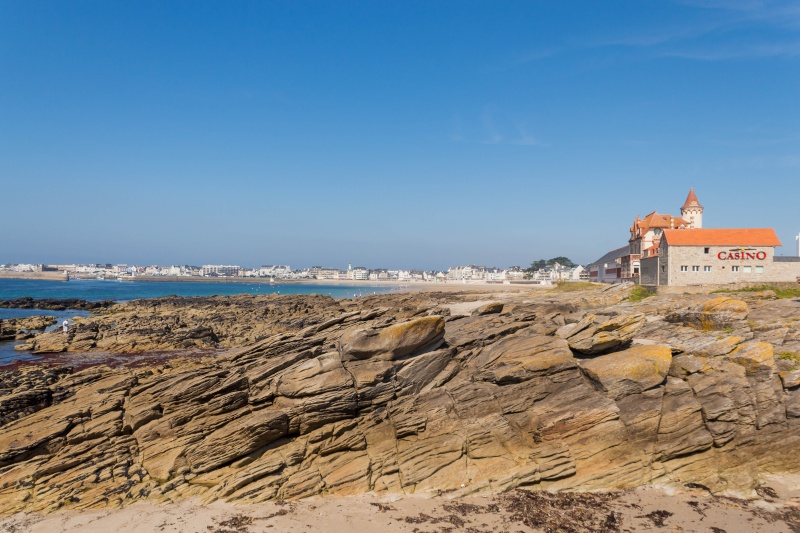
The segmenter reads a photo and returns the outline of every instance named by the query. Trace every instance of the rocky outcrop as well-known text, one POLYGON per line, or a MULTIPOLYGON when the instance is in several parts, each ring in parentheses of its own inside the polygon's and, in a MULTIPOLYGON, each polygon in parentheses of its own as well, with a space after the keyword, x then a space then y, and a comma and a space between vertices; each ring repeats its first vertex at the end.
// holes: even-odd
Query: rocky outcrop
POLYGON ((405 294, 344 301, 313 297, 213 299, 213 307, 181 309, 175 301, 147 301, 112 309, 110 314, 85 320, 69 337, 65 350, 75 349, 76 337, 96 326, 93 351, 107 340, 107 319, 119 319, 131 341, 170 345, 188 331, 211 326, 217 339, 210 344, 235 344, 236 331, 248 335, 242 346, 216 358, 176 361, 153 367, 93 367, 78 371, 37 367, 4 372, 0 388, 0 513, 120 505, 139 499, 170 501, 195 495, 205 501, 255 502, 326 494, 476 492, 527 486, 551 489, 614 489, 644 484, 699 483, 716 492, 752 490, 763 472, 797 472, 800 464, 794 449, 800 442, 800 362, 785 349, 793 337, 788 332, 775 344, 753 338, 753 330, 769 323, 738 318, 737 334, 664 319, 693 308, 732 314, 718 303, 706 308, 708 297, 652 297, 640 305, 625 302, 617 289, 599 294, 542 292, 503 299, 502 306, 481 304, 465 314, 442 313, 459 302, 495 302, 497 295, 405 294), (146 329, 143 325, 165 324, 179 319, 174 329, 146 329))
POLYGON ((51 316, 31 316, 33 317, 5 319, 0 320, 0 341, 17 340, 21 340, 33 338, 37 333, 42 332, 48 327, 56 323, 56 318, 51 316))
POLYGON ((93 302, 77 299, 36 299, 29 297, 7 300, 0 300, 0 308, 36 309, 51 310, 85 310, 89 311, 109 308, 116 303, 110 300, 106 300, 93 302))

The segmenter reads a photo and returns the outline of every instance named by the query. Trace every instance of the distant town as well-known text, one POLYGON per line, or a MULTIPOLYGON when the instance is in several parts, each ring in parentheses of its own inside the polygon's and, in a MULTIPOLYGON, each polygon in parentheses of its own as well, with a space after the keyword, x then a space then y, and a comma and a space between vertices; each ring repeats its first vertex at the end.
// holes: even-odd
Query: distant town
POLYGON ((172 280, 266 280, 273 282, 297 281, 425 283, 521 283, 547 285, 562 282, 636 283, 652 289, 670 287, 777 283, 800 283, 800 235, 798 235, 798 256, 775 256, 775 248, 782 244, 773 228, 703 228, 704 208, 691 187, 678 217, 654 211, 643 217, 637 215, 629 229, 628 243, 613 250, 586 266, 578 265, 564 256, 534 261, 529 267, 513 266, 504 269, 477 265, 453 266, 444 271, 373 268, 348 265, 346 269, 317 266, 294 270, 288 265, 265 265, 258 268, 247 268, 235 265, 169 266, 142 266, 122 264, 0 264, 0 277, 59 279, 172 280))
POLYGON ((236 265, 204 265, 200 266, 182 265, 160 266, 156 265, 142 266, 123 264, 0 264, 0 273, 5 273, 5 277, 17 275, 21 277, 34 276, 38 273, 64 274, 66 278, 90 279, 128 280, 153 278, 198 279, 258 279, 274 281, 305 280, 374 282, 421 282, 502 283, 523 282, 543 284, 550 284, 561 281, 574 281, 589 280, 589 274, 585 267, 573 264, 569 259, 563 257, 547 260, 534 261, 530 267, 511 266, 505 269, 473 265, 449 267, 446 271, 375 268, 348 265, 347 269, 313 266, 309 268, 293 269, 288 265, 265 265, 258 268, 247 268, 236 265))

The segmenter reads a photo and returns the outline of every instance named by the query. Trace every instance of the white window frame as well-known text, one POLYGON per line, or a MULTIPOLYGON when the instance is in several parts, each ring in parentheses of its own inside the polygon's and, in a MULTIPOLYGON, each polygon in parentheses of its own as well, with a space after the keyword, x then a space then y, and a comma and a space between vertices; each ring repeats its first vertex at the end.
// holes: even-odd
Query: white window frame
POLYGON ((700 270, 700 269, 699 265, 693 265, 692 268, 692 272, 699 272, 700 270))
POLYGON ((712 268, 711 266, 707 265, 705 266, 704 267, 704 272, 711 272, 712 268))
POLYGON ((738 273, 740 271, 740 267, 736 265, 731 267, 731 271, 734 272, 738 273))
POLYGON ((747 274, 748 273, 752 273, 752 267, 750 266, 744 266, 743 269, 743 273, 747 274))
POLYGON ((688 266, 686 265, 681 265, 680 267, 680 271, 683 272, 688 272, 688 266))

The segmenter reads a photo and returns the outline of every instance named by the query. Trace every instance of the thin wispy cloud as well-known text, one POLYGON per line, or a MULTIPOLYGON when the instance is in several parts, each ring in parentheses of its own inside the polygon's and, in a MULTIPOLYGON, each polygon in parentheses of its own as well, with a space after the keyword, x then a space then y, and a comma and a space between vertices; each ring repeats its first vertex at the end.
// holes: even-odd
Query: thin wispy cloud
POLYGON ((762 156, 743 158, 739 158, 731 160, 731 166, 735 168, 746 168, 759 170, 788 169, 792 170, 800 168, 800 155, 794 154, 788 154, 784 155, 771 157, 769 156, 762 156))
POLYGON ((795 57, 800 56, 800 40, 794 42, 759 44, 734 44, 712 47, 705 47, 701 48, 695 47, 679 48, 663 51, 658 54, 663 57, 674 57, 704 61, 719 61, 739 59, 751 59, 775 57, 795 57))
POLYGON ((703 61, 724 61, 740 59, 775 57, 797 57, 800 52, 800 2, 757 0, 675 0, 675 3, 688 9, 685 23, 675 23, 666 27, 642 28, 630 33, 580 42, 576 46, 584 48, 625 47, 641 50, 652 57, 673 57, 703 61))
POLYGON ((517 139, 512 141, 511 144, 522 146, 526 146, 549 147, 553 145, 550 143, 544 142, 533 136, 526 135, 517 139))
POLYGON ((464 121, 459 115, 454 119, 455 131, 449 136, 452 143, 471 143, 487 145, 505 145, 539 147, 551 147, 552 143, 545 141, 530 133, 530 129, 520 121, 512 121, 507 119, 496 104, 488 104, 481 114, 478 127, 471 137, 465 133, 466 129, 464 121))
POLYGON ((706 144, 714 146, 735 147, 750 147, 777 146, 800 142, 800 136, 787 136, 783 137, 752 138, 742 139, 710 139, 703 141, 706 144))
POLYGON ((516 69, 535 62, 554 57, 567 50, 567 46, 556 46, 552 47, 528 50, 514 55, 508 58, 498 65, 492 67, 488 70, 494 72, 501 72, 516 69))

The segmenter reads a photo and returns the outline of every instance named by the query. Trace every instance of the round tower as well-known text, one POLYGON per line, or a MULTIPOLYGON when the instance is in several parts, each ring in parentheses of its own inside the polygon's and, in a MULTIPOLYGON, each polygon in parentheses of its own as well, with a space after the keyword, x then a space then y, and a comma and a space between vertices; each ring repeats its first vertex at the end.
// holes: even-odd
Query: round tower
POLYGON ((680 209, 682 218, 687 221, 690 228, 699 229, 703 227, 702 223, 704 207, 699 202, 693 188, 691 188, 685 203, 680 209))

